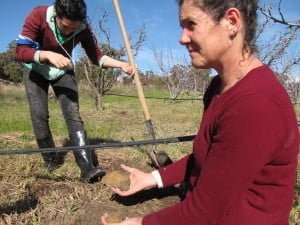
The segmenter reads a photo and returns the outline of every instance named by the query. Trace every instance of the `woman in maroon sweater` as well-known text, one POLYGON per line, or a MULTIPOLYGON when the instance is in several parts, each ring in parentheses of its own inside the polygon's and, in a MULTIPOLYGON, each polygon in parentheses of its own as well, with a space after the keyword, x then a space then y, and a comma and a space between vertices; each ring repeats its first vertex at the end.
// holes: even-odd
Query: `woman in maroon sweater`
MULTIPOLYGON (((198 68, 213 68, 220 74, 213 79, 204 97, 204 103, 205 109, 199 130, 193 144, 193 153, 172 164, 151 173, 145 173, 139 170, 122 165, 123 169, 130 173, 130 189, 125 191, 114 187, 115 192, 124 197, 149 188, 170 186, 187 180, 189 184, 187 196, 182 202, 157 212, 141 217, 132 217, 114 225, 252 225, 288 225, 288 218, 292 204, 299 139, 295 114, 288 95, 271 70, 254 56, 254 50, 252 42, 255 33, 257 0, 179 0, 180 12, 180 23, 183 30, 180 43, 186 46, 194 66, 198 68)), ((103 225, 112 225, 106 221, 107 214, 101 218, 103 225)))
MULTIPOLYGON (((79 111, 77 82, 74 71, 74 66, 72 58, 72 51, 77 44, 81 44, 92 63, 105 68, 110 67, 119 68, 124 72, 132 75, 135 69, 126 62, 122 62, 102 54, 99 48, 96 40, 89 26, 86 21, 86 3, 82 0, 56 0, 53 6, 39 6, 33 9, 29 14, 26 19, 21 32, 17 40, 16 55, 16 59, 24 64, 25 68, 24 75, 24 82, 29 103, 32 122, 38 146, 41 148, 49 148, 54 147, 54 143, 49 125, 48 100, 48 92, 49 86, 52 86, 56 96, 60 102, 69 133, 70 139, 74 146, 82 146, 87 144, 87 138, 79 111)), ((86 182, 92 182, 103 176, 105 173, 101 167, 97 167, 97 161, 96 156, 93 152, 82 149, 74 152, 74 154, 77 163, 81 170, 81 179, 86 182)), ((51 171, 57 169, 63 162, 63 155, 55 152, 49 153, 42 153, 44 161, 44 166, 51 171)))

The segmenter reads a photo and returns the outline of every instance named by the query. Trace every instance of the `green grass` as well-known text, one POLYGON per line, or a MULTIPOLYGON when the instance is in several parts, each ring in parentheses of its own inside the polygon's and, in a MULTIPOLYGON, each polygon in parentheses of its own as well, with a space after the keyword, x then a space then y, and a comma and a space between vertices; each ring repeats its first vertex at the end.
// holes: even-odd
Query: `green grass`
MULTIPOLYGON (((105 110, 101 111, 97 111, 95 106, 94 99, 91 98, 89 93, 80 90, 80 107, 81 115, 90 138, 95 140, 99 139, 121 141, 126 141, 147 139, 151 139, 146 126, 143 111, 138 97, 130 97, 110 95, 104 97, 104 102, 105 110)), ((146 100, 154 130, 157 138, 163 138, 195 134, 198 127, 200 116, 202 112, 202 106, 199 101, 175 102, 165 101, 162 99, 154 99, 168 97, 168 92, 145 87, 144 92, 145 96, 150 98, 146 100), (189 120, 185 119, 188 114, 189 120)), ((0 134, 5 135, 18 136, 19 139, 18 144, 22 143, 31 142, 28 146, 33 145, 34 138, 28 105, 25 93, 23 87, 7 87, 1 88, 0 97, 1 106, 0 117, 0 134)), ((53 136, 64 138, 68 137, 66 125, 61 110, 59 103, 55 100, 51 99, 49 102, 49 111, 50 115, 49 122, 53 136)), ((128 88, 123 88, 123 93, 120 87, 115 88, 111 93, 133 96, 137 96, 135 85, 128 88)), ((0 144, 0 148, 8 148, 10 141, 0 144)), ((25 147, 23 143, 21 147, 25 147)))
POLYGON ((0 134, 3 133, 13 132, 16 131, 23 132, 28 130, 31 129, 31 123, 28 110, 27 105, 20 103, 21 104, 2 106, 4 107, 1 107, 0 117, 1 115, 0 124, 0 134))

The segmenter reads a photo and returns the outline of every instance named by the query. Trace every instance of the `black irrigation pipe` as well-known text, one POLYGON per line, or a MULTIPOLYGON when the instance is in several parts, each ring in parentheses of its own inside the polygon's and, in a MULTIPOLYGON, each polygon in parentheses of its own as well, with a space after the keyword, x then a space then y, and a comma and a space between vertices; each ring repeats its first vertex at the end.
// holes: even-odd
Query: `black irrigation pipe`
POLYGON ((103 149, 121 148, 126 147, 135 147, 145 145, 151 145, 166 144, 170 143, 183 142, 192 141, 195 137, 195 135, 192 135, 188 136, 184 136, 169 138, 150 140, 133 141, 129 142, 122 142, 102 143, 97 145, 75 146, 50 148, 34 149, 12 150, 0 150, 0 155, 23 155, 39 153, 44 152, 42 153, 51 152, 61 152, 78 151, 84 149, 88 150, 103 149))
MULTIPOLYGON (((198 100, 202 100, 202 98, 179 98, 173 99, 175 98, 170 98, 164 97, 166 98, 158 97, 149 97, 145 96, 146 99, 154 99, 163 100, 167 101, 166 100, 174 101, 178 101, 193 100, 191 101, 196 100, 194 101, 198 100)), ((138 98, 138 96, 130 95, 116 94, 112 93, 108 93, 104 95, 116 96, 123 97, 138 98)))

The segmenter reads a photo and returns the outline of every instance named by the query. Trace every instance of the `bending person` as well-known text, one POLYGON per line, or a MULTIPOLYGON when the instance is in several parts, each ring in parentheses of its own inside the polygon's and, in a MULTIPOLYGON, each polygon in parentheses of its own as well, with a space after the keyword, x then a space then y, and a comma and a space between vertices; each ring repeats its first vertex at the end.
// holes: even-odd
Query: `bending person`
MULTIPOLYGON (((49 125, 48 100, 48 92, 49 86, 52 86, 54 92, 60 103, 67 126, 71 142, 75 146, 83 146, 87 144, 87 137, 82 119, 79 112, 77 80, 75 76, 74 67, 72 60, 72 51, 77 44, 81 44, 90 60, 96 65, 106 68, 108 67, 119 68, 124 72, 130 74, 134 74, 133 67, 126 62, 123 62, 102 54, 99 48, 96 40, 87 21, 87 9, 84 0, 56 0, 52 6, 39 6, 33 9, 29 14, 26 19, 21 32, 17 40, 16 55, 16 59, 24 64, 25 68, 24 73, 24 82, 28 99, 33 127, 37 143, 40 148, 45 148, 54 147, 54 143, 49 125)), ((83 149, 78 151, 74 151, 76 162, 81 171, 81 179, 86 182, 92 182, 102 177, 105 173, 103 169, 96 164, 97 160, 96 156, 93 152, 83 149)), ((63 161, 63 154, 54 153, 42 153, 45 167, 52 171, 62 165, 63 161)))

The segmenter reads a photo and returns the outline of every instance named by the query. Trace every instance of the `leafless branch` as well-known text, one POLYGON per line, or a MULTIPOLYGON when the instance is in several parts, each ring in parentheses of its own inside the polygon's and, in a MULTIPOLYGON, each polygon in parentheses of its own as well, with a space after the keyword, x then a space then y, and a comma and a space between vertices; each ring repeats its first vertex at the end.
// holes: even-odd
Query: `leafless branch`
POLYGON ((110 35, 109 31, 105 26, 106 22, 107 23, 109 15, 107 11, 105 10, 104 9, 102 16, 101 14, 101 18, 99 20, 99 28, 101 33, 105 36, 106 40, 109 46, 111 44, 110 39, 110 35))
POLYGON ((259 7, 260 12, 266 17, 270 19, 276 23, 278 23, 289 26, 290 27, 295 27, 300 28, 300 20, 292 21, 287 20, 282 12, 281 7, 281 0, 280 0, 278 4, 277 10, 279 14, 279 18, 275 16, 274 15, 272 11, 272 7, 266 8, 259 7))

